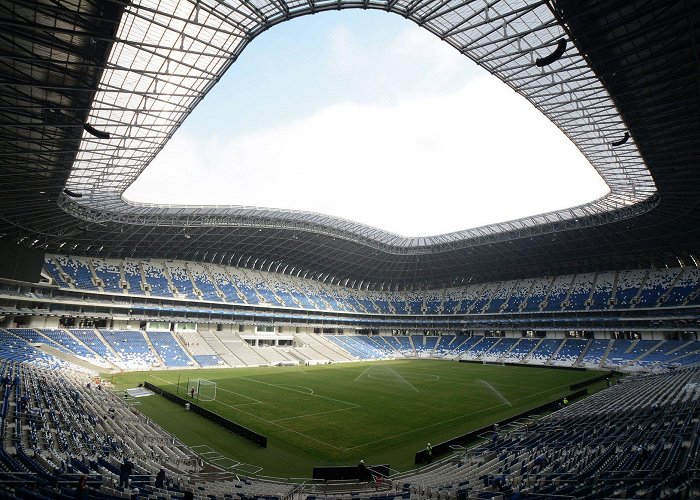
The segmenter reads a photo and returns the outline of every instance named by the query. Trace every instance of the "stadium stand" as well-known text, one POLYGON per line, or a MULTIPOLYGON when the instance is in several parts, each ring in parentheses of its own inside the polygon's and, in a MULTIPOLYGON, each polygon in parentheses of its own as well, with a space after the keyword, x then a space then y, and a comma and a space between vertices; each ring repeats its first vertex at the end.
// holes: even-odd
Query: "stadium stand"
POLYGON ((147 369, 158 362, 154 353, 150 348, 144 337, 144 333, 139 330, 104 330, 100 332, 102 336, 112 348, 121 358, 121 362, 131 369, 147 369))
POLYGON ((501 309, 510 296, 512 291, 517 284, 513 282, 504 282, 499 284, 497 289, 491 298, 484 312, 487 313, 497 313, 501 311, 501 309))
POLYGON ((59 264, 76 288, 91 291, 97 291, 98 287, 94 283, 92 274, 86 262, 78 258, 73 258, 62 256, 57 256, 56 259, 59 264))
POLYGON ((518 362, 523 360, 532 350, 539 342, 539 339, 521 338, 504 357, 504 361, 509 362, 518 362))
POLYGON ((497 337, 483 337, 478 341, 473 344, 472 347, 463 354, 461 355, 462 359, 478 359, 492 347, 501 339, 497 337))
POLYGON ((101 362, 103 357, 94 352, 77 338, 73 336, 67 331, 63 329, 49 329, 43 328, 38 331, 45 337, 62 346, 72 354, 76 356, 87 360, 101 362))
POLYGON ((44 261, 44 269, 49 276, 55 281, 58 286, 68 289, 71 287, 66 280, 67 276, 60 271, 55 261, 51 257, 47 255, 44 261))
MULTIPOLYGON (((253 285, 248 280, 241 270, 234 271, 230 269, 226 270, 230 277, 232 282, 241 293, 243 299, 246 304, 258 304, 260 300, 253 285)), ((267 291, 271 295, 271 291, 267 291)))
MULTIPOLYGON (((505 431, 493 443, 483 444, 424 469, 396 475, 386 484, 395 495, 407 494, 411 498, 475 496, 486 498, 499 494, 508 497, 520 491, 529 497, 560 496, 663 497, 693 490, 687 471, 696 468, 700 459, 700 441, 695 429, 700 413, 700 369, 686 368, 655 375, 637 376, 540 419, 505 431)), ((204 489, 187 480, 201 467, 200 460, 188 447, 129 409, 129 400, 87 384, 93 377, 26 345, 37 354, 31 355, 20 348, 13 354, 18 360, 5 359, 0 367, 1 375, 17 381, 4 389, 3 409, 4 427, 16 437, 14 447, 3 447, 0 458, 5 474, 30 475, 33 490, 47 496, 69 491, 78 474, 88 474, 92 490, 107 498, 120 496, 119 466, 126 459, 133 461, 132 485, 137 485, 143 495, 159 498, 177 498, 185 490, 206 491, 207 498, 224 497, 230 492, 281 500, 293 492, 294 485, 257 478, 207 482, 204 489), (170 477, 182 478, 159 489, 153 485, 155 472, 164 467, 170 477), (29 403, 23 407, 19 400, 26 394, 29 403), (27 422, 27 432, 20 431, 20 422, 27 422)), ((6 481, 2 486, 4 493, 16 487, 6 481)), ((0 329, 1 339, 10 334, 0 329)), ((9 342, 22 341, 12 335, 9 342)))
POLYGON ((627 309, 633 307, 637 304, 638 296, 640 292, 647 274, 646 271, 620 271, 618 274, 618 284, 615 296, 615 309, 627 309))
POLYGON ((44 335, 37 330, 26 328, 10 328, 6 331, 23 339, 29 343, 42 344, 46 344, 64 353, 69 353, 71 352, 69 348, 57 342, 50 337, 44 335))
POLYGON ((230 303, 234 303, 241 304, 246 303, 243 297, 239 293, 238 289, 233 283, 230 276, 226 271, 226 269, 218 266, 211 266, 212 273, 216 286, 224 295, 225 300, 230 303))
POLYGON ((584 354, 582 361, 582 365, 589 367, 598 366, 608 351, 611 341, 607 339, 593 339, 590 343, 584 354))
POLYGON ((539 311, 544 301, 555 278, 543 278, 535 280, 530 290, 529 295, 526 300, 523 309, 525 311, 534 312, 539 311))
POLYGON ((151 344, 166 366, 171 367, 182 367, 192 365, 192 361, 180 345, 169 331, 148 331, 146 334, 151 344))
POLYGON ((164 272, 164 266, 162 263, 156 264, 152 263, 152 261, 142 263, 143 269, 143 275, 147 284, 150 288, 150 294, 156 296, 169 297, 173 296, 168 280, 164 272))
POLYGON ((123 264, 123 273, 125 281, 127 285, 127 292, 132 295, 144 295, 144 282, 142 278, 140 263, 126 259, 123 264))
MULTIPOLYGON (((261 272, 241 269, 237 271, 240 273, 240 281, 246 285, 249 289, 254 290, 264 303, 274 306, 282 306, 284 305, 269 287, 261 272)), ((246 293, 246 297, 250 296, 246 293)))
POLYGON ((102 289, 106 292, 120 293, 124 292, 121 285, 121 266, 117 263, 100 259, 92 259, 91 263, 97 278, 101 284, 102 289))
POLYGON ((507 354, 519 340, 518 338, 508 337, 503 337, 495 344, 484 354, 482 359, 487 360, 499 360, 506 356, 507 354))
POLYGON ((7 361, 20 363, 29 362, 36 366, 51 369, 69 365, 66 362, 51 355, 41 351, 29 345, 26 340, 13 334, 6 330, 0 328, 0 358, 7 361))
POLYGON ((519 282, 514 288, 502 312, 511 313, 519 312, 521 307, 528 296, 529 292, 532 287, 535 280, 533 279, 527 279, 519 282))
POLYGON ((529 355, 526 359, 530 362, 533 362, 542 364, 546 363, 557 350, 559 348, 563 341, 559 339, 543 339, 533 351, 529 355))
POLYGON ((592 291, 591 309, 600 310, 608 309, 614 296, 616 279, 617 273, 613 272, 597 273, 595 284, 592 291))
POLYGON ((661 307, 682 307, 698 301, 696 293, 700 288, 700 273, 694 268, 677 268, 642 271, 623 271, 592 274, 567 275, 518 281, 498 282, 441 290, 416 291, 404 296, 398 293, 350 289, 267 272, 185 262, 169 262, 151 259, 142 262, 93 260, 62 256, 46 257, 44 271, 62 288, 96 291, 101 288, 107 292, 140 296, 148 289, 151 296, 184 298, 190 300, 249 305, 264 305, 279 308, 392 315, 471 315, 520 313, 555 312, 581 312, 591 310, 655 309, 661 307), (141 282, 141 267, 143 267, 145 283, 141 282), (71 273, 61 271, 65 266, 71 273), (128 289, 123 291, 122 281, 128 289), (94 277, 90 265, 95 269, 94 277))
POLYGON ((591 294, 594 280, 594 275, 590 274, 582 274, 575 277, 568 296, 566 302, 565 310, 576 310, 578 311, 585 310, 591 294))
MULTIPOLYGON (((0 268, 0 498, 81 498, 72 485, 84 473, 96 499, 133 496, 118 483, 120 465, 133 460, 132 482, 148 500, 182 499, 188 489, 200 500, 463 500, 474 498, 700 498, 700 364, 699 175, 698 28, 700 21, 698 2, 533 1, 399 2, 115 2, 27 0, 10 2, 3 8, 1 141, 0 268), (449 233, 410 238, 332 215, 252 206, 189 206, 128 201, 124 194, 255 37, 277 23, 321 11, 347 8, 384 10, 414 21, 523 96, 568 137, 608 185, 608 193, 581 205, 449 233), (373 492, 344 482, 336 494, 313 480, 296 484, 242 476, 238 462, 227 471, 229 480, 211 479, 214 466, 139 412, 137 399, 92 386, 95 365, 109 372, 179 368, 262 366, 261 374, 276 364, 351 362, 388 358, 441 358, 432 364, 473 369, 481 362, 520 363, 545 367, 517 371, 573 373, 560 368, 614 369, 623 382, 603 389, 603 379, 593 382, 598 393, 539 418, 511 422, 490 442, 452 453, 449 459, 396 476, 373 492), (177 481, 156 488, 153 475, 162 466, 177 481)), ((425 213, 426 220, 451 216, 435 202, 425 213)), ((414 199, 386 185, 386 193, 400 205, 414 199)), ((406 411, 399 394, 392 394, 397 413, 406 411)), ((335 195, 362 198, 339 187, 335 195)), ((335 418, 333 408, 314 417, 335 418)))
POLYGON ((106 344, 95 330, 91 329, 69 329, 72 335, 104 360, 116 365, 120 364, 121 358, 106 344))
POLYGON ((549 361, 554 364, 560 364, 566 366, 572 366, 578 359, 586 346, 588 341, 581 339, 572 339, 570 338, 565 340, 561 346, 549 361))
POLYGON ((700 410, 697 380, 700 375, 699 369, 685 369, 670 373, 637 377, 564 408, 535 422, 506 433, 493 442, 471 450, 459 459, 452 459, 422 471, 398 476, 394 479, 395 493, 445 498, 522 498, 681 498, 697 490, 690 472, 700 461, 700 444, 695 429, 700 410))
POLYGON ((174 262, 166 262, 164 268, 164 275, 169 275, 172 286, 171 291, 177 296, 178 296, 190 299, 195 299, 199 298, 194 289, 192 280, 190 278, 187 269, 183 264, 174 262))
POLYGON ((557 276, 554 280, 550 288, 546 301, 546 305, 543 310, 550 311, 560 311, 571 286, 573 276, 557 276))
POLYGON ((206 266, 195 263, 189 263, 187 266, 190 272, 189 273, 196 288, 201 294, 201 299, 208 301, 222 301, 216 286, 210 277, 206 266))

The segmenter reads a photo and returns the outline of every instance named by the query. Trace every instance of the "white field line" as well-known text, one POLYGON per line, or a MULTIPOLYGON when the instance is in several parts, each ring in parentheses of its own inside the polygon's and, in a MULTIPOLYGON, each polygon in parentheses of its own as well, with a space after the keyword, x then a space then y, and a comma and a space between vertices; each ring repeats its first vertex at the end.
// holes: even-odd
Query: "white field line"
POLYGON ((285 388, 294 387, 308 390, 307 394, 312 395, 314 395, 314 390, 306 386, 297 385, 289 384, 280 384, 277 386, 285 388))
MULTIPOLYGON (((231 393, 243 397, 252 401, 251 403, 242 403, 239 405, 264 404, 264 402, 243 394, 223 388, 218 387, 217 383, 217 389, 222 391, 231 393)), ((169 385, 175 385, 160 377, 151 374, 150 376, 166 383, 169 385)))
POLYGON ((339 403, 348 405, 354 407, 360 407, 361 405, 340 400, 320 395, 314 394, 310 394, 304 391, 300 391, 295 389, 290 388, 290 386, 279 385, 277 384, 272 384, 253 379, 251 378, 241 377, 241 379, 265 385, 283 389, 315 397, 332 401, 339 403))
POLYGON ((259 403, 260 404, 264 404, 264 402, 256 399, 252 397, 233 391, 223 388, 219 388, 217 385, 217 390, 219 390, 237 395, 243 397, 252 401, 252 403, 241 403, 246 405, 259 403))
MULTIPOLYGON (((241 409, 238 407, 230 405, 221 401, 215 401, 218 403, 248 415, 252 417, 263 421, 281 428, 289 432, 297 434, 307 439, 317 442, 321 444, 340 451, 346 451, 346 449, 338 447, 302 433, 286 427, 274 421, 265 419, 265 418, 259 416, 241 409)), ((361 406, 353 403, 348 403, 343 401, 335 400, 321 396, 314 395, 314 396, 328 399, 357 407, 361 406)), ((259 383, 276 387, 280 387, 279 386, 241 377, 244 379, 259 383)), ((171 384, 168 381, 156 376, 150 375, 169 384, 171 384)), ((308 393, 294 390, 292 389, 287 389, 296 392, 300 392, 308 395, 308 393)))
POLYGON ((270 420, 264 418, 236 407, 227 404, 219 401, 219 403, 245 414, 257 419, 261 420, 272 425, 279 427, 287 431, 292 433, 297 434, 307 439, 317 442, 321 444, 340 451, 346 451, 346 449, 335 446, 318 439, 314 437, 310 436, 286 427, 274 421, 270 420))
POLYGON ((345 411, 351 410, 356 408, 350 407, 346 407, 348 408, 343 408, 325 411, 320 412, 288 417, 272 420, 272 422, 277 422, 287 420, 302 418, 332 413, 336 412, 345 411))
POLYGON ((364 370, 354 379, 353 383, 357 382, 366 372, 372 368, 372 366, 369 366, 364 370))
MULTIPOLYGON (((467 414, 465 414, 439 422, 416 428, 397 434, 346 449, 348 451, 371 445, 398 437, 408 434, 444 424, 450 422, 491 410, 505 405, 505 403, 500 404, 489 407, 467 414)), ((566 387, 572 384, 567 383, 560 386, 555 387, 536 393, 529 394, 520 398, 514 399, 513 402, 517 402, 537 395, 542 394, 566 387)))
POLYGON ((391 372, 402 381, 412 388, 415 392, 420 392, 414 385, 409 382, 402 376, 397 372, 391 368, 389 367, 385 367, 391 372))

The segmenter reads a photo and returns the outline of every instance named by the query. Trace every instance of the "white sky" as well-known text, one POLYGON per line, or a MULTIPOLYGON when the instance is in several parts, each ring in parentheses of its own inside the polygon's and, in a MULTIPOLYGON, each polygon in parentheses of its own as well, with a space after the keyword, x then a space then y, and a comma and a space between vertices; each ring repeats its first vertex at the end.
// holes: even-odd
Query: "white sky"
POLYGON ((395 15, 365 11, 330 13, 302 18, 271 29, 253 42, 125 195, 128 200, 157 203, 246 205, 305 210, 338 216, 407 236, 431 236, 581 204, 605 195, 609 188, 568 139, 524 99, 432 35, 395 15))

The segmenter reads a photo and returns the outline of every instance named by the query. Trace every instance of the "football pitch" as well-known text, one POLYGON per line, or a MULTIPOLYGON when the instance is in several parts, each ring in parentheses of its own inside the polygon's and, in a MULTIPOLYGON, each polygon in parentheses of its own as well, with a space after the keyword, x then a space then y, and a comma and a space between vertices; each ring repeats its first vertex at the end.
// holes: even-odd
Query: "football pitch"
POLYGON ((117 389, 133 387, 144 380, 185 397, 188 378, 201 378, 216 382, 216 401, 198 403, 226 418, 267 436, 269 448, 261 449, 193 413, 184 412, 182 407, 159 396, 140 398, 137 408, 188 444, 223 459, 232 468, 239 462, 238 470, 285 477, 310 477, 313 465, 354 465, 362 458, 368 463, 389 463, 393 469, 404 470, 412 467, 415 453, 429 442, 435 444, 564 396, 572 384, 596 376, 600 372, 564 370, 541 367, 520 367, 484 365, 435 360, 399 360, 380 362, 351 363, 306 367, 279 367, 141 372, 113 376, 117 389))

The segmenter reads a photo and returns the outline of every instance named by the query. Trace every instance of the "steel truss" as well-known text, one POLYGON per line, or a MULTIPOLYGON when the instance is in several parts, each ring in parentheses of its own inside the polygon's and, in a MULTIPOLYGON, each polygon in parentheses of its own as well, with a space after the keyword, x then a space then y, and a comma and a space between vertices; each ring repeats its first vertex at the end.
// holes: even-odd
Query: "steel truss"
POLYGON ((454 1, 450 0, 297 2, 236 0, 162 0, 156 4, 118 0, 16 0, 0 3, 0 181, 3 187, 0 209, 0 240, 57 253, 104 257, 169 258, 221 263, 289 274, 362 289, 424 288, 556 274, 671 265, 696 265, 700 240, 700 176, 696 174, 700 158, 700 63, 696 39, 700 41, 700 6, 690 1, 642 0, 454 1), (429 238, 407 238, 325 215, 250 207, 164 206, 126 203, 120 195, 148 164, 191 111, 255 36, 265 29, 292 18, 318 11, 366 7, 398 13, 435 34, 528 98, 573 140, 610 185, 610 194, 585 206, 429 238), (557 52, 566 41, 562 56, 539 67, 536 61, 557 52), (84 129, 85 123, 109 135, 109 139, 95 137, 84 129))
POLYGON ((118 34, 106 66, 87 122, 112 135, 107 141, 83 132, 80 148, 67 185, 70 191, 84 195, 76 200, 64 196, 60 205, 72 215, 93 221, 162 226, 250 226, 301 229, 357 241, 391 253, 419 254, 490 241, 527 236, 561 226, 567 220, 566 227, 585 227, 635 215, 654 206, 655 185, 632 139, 615 148, 610 144, 624 135, 626 128, 608 93, 557 18, 555 9, 549 2, 495 1, 474 0, 415 2, 404 1, 268 2, 256 7, 246 2, 209 2, 200 0, 162 2, 154 9, 146 1, 127 4, 118 34), (433 237, 405 238, 379 229, 325 215, 297 211, 235 206, 170 206, 129 203, 121 195, 142 172, 198 102, 231 65, 255 36, 275 25, 295 17, 323 11, 351 8, 368 8, 386 10, 408 18, 446 42, 508 84, 542 111, 575 143, 609 185, 611 192, 602 198, 577 207, 433 237), (549 54, 561 39, 569 42, 563 57, 542 68, 535 64, 537 58, 549 54))

